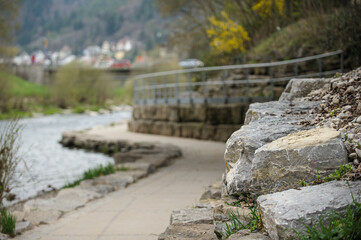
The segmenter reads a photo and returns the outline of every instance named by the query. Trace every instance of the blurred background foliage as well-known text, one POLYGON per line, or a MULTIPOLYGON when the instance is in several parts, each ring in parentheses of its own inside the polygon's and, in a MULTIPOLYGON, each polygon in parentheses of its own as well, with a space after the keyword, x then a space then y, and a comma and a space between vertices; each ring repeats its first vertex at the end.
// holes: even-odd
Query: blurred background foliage
POLYGON ((262 62, 294 58, 341 49, 345 50, 347 58, 346 64, 350 67, 360 66, 361 47, 359 43, 361 39, 361 26, 360 1, 356 0, 236 0, 181 0, 177 1, 157 0, 158 9, 165 16, 176 16, 171 24, 170 43, 182 52, 187 53, 191 52, 193 56, 204 60, 207 65, 242 63, 253 61, 262 62), (237 44, 232 39, 240 40, 237 44))

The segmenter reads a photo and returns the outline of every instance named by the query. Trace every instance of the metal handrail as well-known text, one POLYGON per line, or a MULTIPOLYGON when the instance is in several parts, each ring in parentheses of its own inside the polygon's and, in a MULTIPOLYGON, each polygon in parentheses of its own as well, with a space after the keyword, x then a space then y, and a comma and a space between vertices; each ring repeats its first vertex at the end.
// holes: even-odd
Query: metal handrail
MULTIPOLYGON (((138 75, 134 79, 134 100, 135 104, 162 104, 173 103, 177 104, 184 103, 205 103, 209 102, 226 103, 237 101, 246 101, 251 102, 255 99, 250 96, 250 84, 263 83, 268 83, 271 89, 271 93, 269 97, 264 97, 263 100, 268 100, 274 96, 274 84, 280 82, 287 81, 293 78, 323 76, 329 75, 338 72, 343 72, 343 51, 339 50, 333 52, 289 60, 267 63, 219 66, 213 67, 207 67, 179 70, 138 75), (340 55, 340 68, 329 71, 323 71, 322 59, 330 56, 340 55), (318 72, 300 75, 298 71, 298 64, 313 60, 317 60, 318 68, 318 72), (273 77, 273 69, 274 67, 294 64, 294 76, 278 77, 273 77), (269 78, 261 79, 249 79, 249 69, 255 69, 258 68, 269 68, 269 78), (246 85, 246 96, 237 97, 233 96, 228 96, 227 91, 228 86, 235 85, 246 85), (225 80, 225 72, 229 70, 246 70, 245 80, 225 80), (212 98, 205 96, 207 86, 221 86, 223 92, 222 97, 212 98), (206 73, 212 71, 222 71, 222 81, 206 81, 206 73), (204 96, 196 98, 192 92, 193 87, 202 87, 204 96), (202 82, 192 82, 191 78, 194 73, 201 73, 202 82), (188 82, 178 82, 178 74, 188 74, 188 82), (190 96, 185 98, 180 96, 181 88, 188 90, 182 92, 189 92, 190 96), (161 77, 163 79, 161 84, 156 84, 155 79, 161 77), (169 82, 168 76, 174 76, 172 79, 176 82, 169 82), (169 96, 169 93, 173 94, 173 97, 169 96), (151 99, 147 98, 151 94, 151 99)), ((262 100, 262 97, 256 97, 255 100, 262 100)))
POLYGON ((138 75, 133 79, 142 79, 156 77, 171 75, 177 74, 190 73, 208 71, 233 70, 238 69, 240 69, 261 68, 262 67, 272 67, 298 63, 313 60, 324 58, 331 56, 342 54, 344 52, 341 50, 337 50, 337 51, 306 57, 289 60, 275 62, 267 63, 246 64, 238 65, 230 65, 210 67, 205 67, 189 69, 180 70, 176 70, 161 72, 152 73, 146 74, 138 75))

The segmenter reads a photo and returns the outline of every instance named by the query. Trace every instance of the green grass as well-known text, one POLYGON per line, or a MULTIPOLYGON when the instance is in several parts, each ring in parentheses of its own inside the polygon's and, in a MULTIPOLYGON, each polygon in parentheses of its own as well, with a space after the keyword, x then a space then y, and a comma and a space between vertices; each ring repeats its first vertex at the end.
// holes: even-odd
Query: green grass
POLYGON ((7 234, 11 236, 14 236, 15 234, 15 229, 16 219, 14 216, 7 212, 6 208, 2 208, 0 211, 1 216, 0 217, 1 233, 7 234))
POLYGON ((31 97, 46 98, 50 97, 50 90, 47 86, 39 85, 26 81, 23 79, 6 72, 2 71, 0 71, 0 78, 4 78, 9 80, 11 83, 11 87, 10 91, 9 91, 12 96, 19 97, 31 97))
POLYGON ((115 168, 112 164, 105 165, 107 166, 99 165, 98 167, 90 169, 83 173, 82 177, 79 179, 71 183, 65 185, 63 188, 72 188, 79 185, 82 181, 96 178, 96 177, 109 175, 114 173, 117 171, 127 171, 127 169, 125 168, 118 168, 120 169, 115 168))

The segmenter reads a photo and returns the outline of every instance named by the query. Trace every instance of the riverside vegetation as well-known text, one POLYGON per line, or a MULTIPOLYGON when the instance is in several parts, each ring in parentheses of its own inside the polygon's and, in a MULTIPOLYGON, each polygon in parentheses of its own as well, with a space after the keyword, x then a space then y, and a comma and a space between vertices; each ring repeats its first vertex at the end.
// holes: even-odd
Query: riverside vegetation
POLYGON ((19 121, 15 119, 8 122, 0 131, 0 209, 0 222, 1 232, 13 236, 15 231, 15 226, 16 218, 9 213, 7 211, 3 204, 5 199, 12 200, 12 195, 10 192, 14 182, 14 178, 15 170, 17 166, 22 159, 19 150, 19 138, 21 133, 22 127, 18 122, 19 121))
POLYGON ((43 86, 31 83, 13 75, 4 69, 0 69, 0 119, 8 119, 16 116, 21 117, 31 117, 35 113, 39 113, 47 115, 56 113, 60 113, 66 109, 72 109, 71 111, 75 113, 82 113, 87 110, 96 111, 109 108, 112 104, 130 104, 132 101, 132 86, 128 83, 122 88, 116 87, 110 76, 101 70, 84 67, 78 64, 73 64, 62 67, 56 74, 53 83, 49 86, 43 86))

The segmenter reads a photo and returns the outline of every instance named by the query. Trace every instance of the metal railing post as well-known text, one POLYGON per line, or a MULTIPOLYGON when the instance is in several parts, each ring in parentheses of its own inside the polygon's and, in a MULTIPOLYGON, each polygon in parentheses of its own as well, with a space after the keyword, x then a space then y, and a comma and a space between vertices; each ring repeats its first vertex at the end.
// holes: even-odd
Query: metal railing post
POLYGON ((203 71, 202 74, 202 89, 203 87, 202 91, 204 99, 204 104, 207 104, 208 98, 207 100, 207 96, 206 93, 207 95, 206 88, 206 72, 203 71))
POLYGON ((294 71, 296 78, 298 76, 298 72, 299 72, 298 68, 298 64, 296 63, 295 63, 294 67, 294 71))
POLYGON ((146 99, 145 96, 145 79, 142 79, 142 97, 143 103, 144 103, 146 99))
POLYGON ((155 82, 155 78, 152 78, 152 100, 155 105, 156 103, 156 95, 155 82))
POLYGON ((223 69, 222 74, 222 83, 223 89, 222 93, 224 102, 226 104, 228 102, 226 89, 225 76, 226 78, 225 73, 225 72, 223 69))
POLYGON ((180 104, 179 97, 179 89, 178 78, 178 74, 176 74, 175 77, 175 96, 177 104, 180 104))
POLYGON ((134 94, 134 103, 137 104, 138 104, 138 94, 137 83, 137 79, 134 79, 134 84, 133 88, 134 94))
POLYGON ((344 71, 344 54, 345 53, 341 52, 340 57, 340 66, 341 72, 343 75, 344 71))
POLYGON ((322 66, 322 59, 320 58, 318 59, 317 60, 318 64, 319 76, 322 77, 323 76, 323 72, 321 71, 323 71, 322 66))
POLYGON ((249 78, 249 70, 248 67, 245 71, 246 83, 246 92, 247 102, 250 102, 250 93, 249 78))
POLYGON ((168 95, 167 90, 168 92, 167 84, 167 80, 166 76, 164 76, 163 81, 164 86, 163 91, 165 98, 165 102, 167 105, 168 101, 168 95))
POLYGON ((189 96, 190 104, 194 103, 193 102, 192 96, 193 97, 192 91, 192 87, 191 82, 192 75, 191 71, 188 75, 188 82, 189 96))

